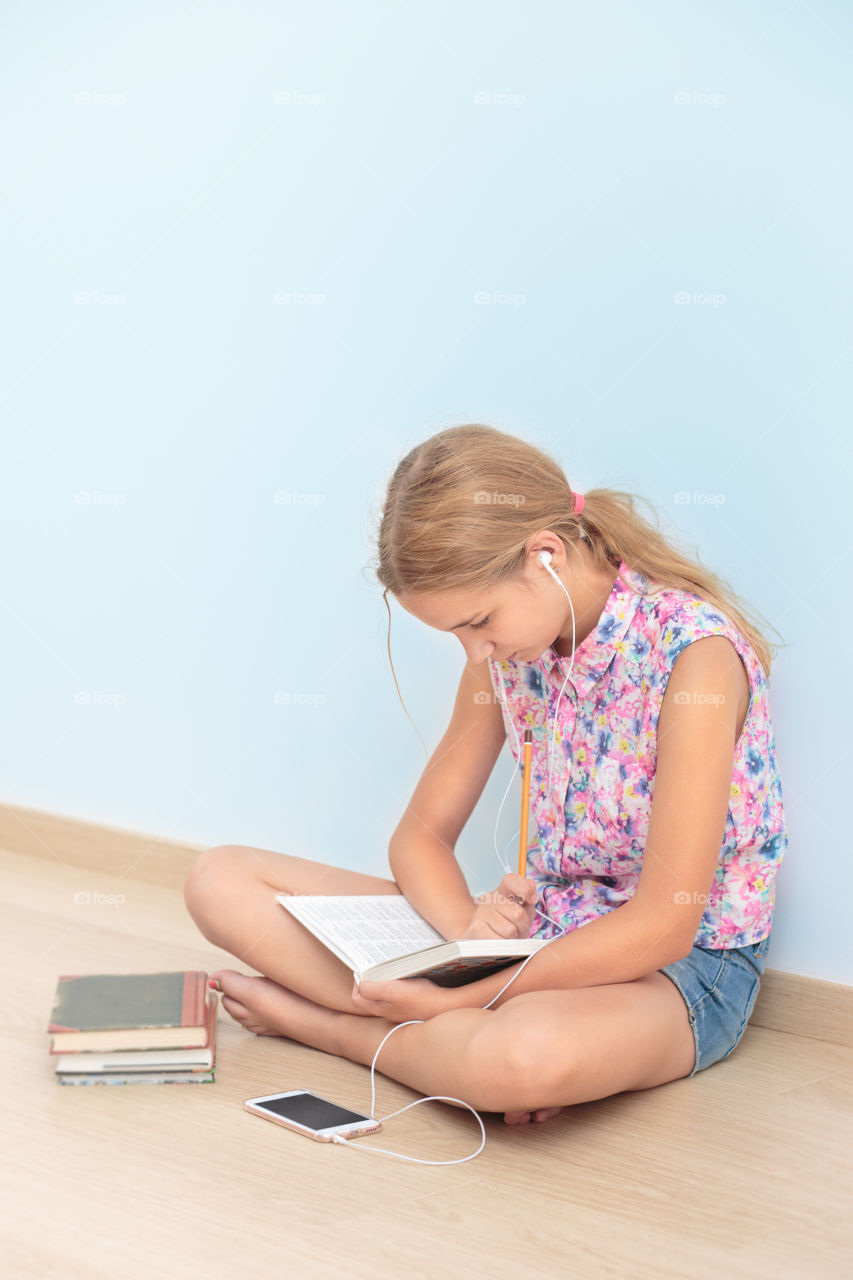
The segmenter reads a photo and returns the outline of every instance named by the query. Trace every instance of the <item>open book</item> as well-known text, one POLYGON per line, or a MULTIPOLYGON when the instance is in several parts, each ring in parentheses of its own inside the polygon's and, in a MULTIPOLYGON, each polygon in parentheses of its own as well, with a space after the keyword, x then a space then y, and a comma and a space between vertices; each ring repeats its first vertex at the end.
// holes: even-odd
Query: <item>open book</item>
POLYGON ((414 908, 402 895, 305 896, 280 894, 275 899, 354 972, 356 979, 382 980, 407 977, 426 977, 442 986, 457 986, 486 976, 530 955, 546 943, 544 939, 472 939, 446 940, 414 908))

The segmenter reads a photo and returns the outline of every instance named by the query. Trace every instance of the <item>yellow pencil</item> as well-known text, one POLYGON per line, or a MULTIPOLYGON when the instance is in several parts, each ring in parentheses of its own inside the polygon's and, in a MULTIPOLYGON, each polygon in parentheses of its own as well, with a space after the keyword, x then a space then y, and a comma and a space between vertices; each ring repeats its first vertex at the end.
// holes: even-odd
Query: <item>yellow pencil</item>
POLYGON ((532 743, 532 730, 525 728, 524 733, 521 824, 519 854, 519 874, 522 878, 526 877, 527 847, 528 819, 530 796, 530 774, 532 743))

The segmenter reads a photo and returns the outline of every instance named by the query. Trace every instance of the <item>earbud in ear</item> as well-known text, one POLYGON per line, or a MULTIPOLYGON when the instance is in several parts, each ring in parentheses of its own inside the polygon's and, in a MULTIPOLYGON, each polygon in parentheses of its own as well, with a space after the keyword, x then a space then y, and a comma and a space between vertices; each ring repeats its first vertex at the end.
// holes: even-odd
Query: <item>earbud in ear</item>
POLYGON ((552 558, 552 553, 547 550, 541 550, 537 559, 545 566, 550 565, 552 558))

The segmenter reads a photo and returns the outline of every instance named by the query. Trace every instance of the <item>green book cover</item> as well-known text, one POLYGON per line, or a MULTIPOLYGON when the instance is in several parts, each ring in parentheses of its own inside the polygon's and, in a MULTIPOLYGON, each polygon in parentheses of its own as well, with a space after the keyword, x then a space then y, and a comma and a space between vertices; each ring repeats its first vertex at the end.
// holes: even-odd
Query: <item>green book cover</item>
POLYGON ((105 1031, 122 1031, 139 1028, 206 1027, 206 973, 198 970, 138 974, 63 975, 59 977, 55 999, 48 1028, 49 1033, 105 1031))

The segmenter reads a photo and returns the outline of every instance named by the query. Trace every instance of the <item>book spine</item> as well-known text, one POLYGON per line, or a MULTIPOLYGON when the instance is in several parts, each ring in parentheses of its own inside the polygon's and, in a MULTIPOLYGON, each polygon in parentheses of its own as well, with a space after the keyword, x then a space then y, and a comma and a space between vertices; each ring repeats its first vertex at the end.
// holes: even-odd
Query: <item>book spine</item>
POLYGON ((185 1027, 202 1025, 206 1022, 207 999, 207 973, 200 971, 186 971, 184 975, 184 985, 181 1015, 181 1025, 185 1027))

